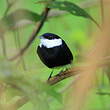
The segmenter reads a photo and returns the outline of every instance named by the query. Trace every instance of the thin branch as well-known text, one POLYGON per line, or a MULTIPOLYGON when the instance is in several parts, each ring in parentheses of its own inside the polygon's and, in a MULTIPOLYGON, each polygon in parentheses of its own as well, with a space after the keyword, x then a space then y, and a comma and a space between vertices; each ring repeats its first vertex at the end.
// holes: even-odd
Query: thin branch
POLYGON ((101 31, 102 29, 102 27, 98 24, 96 20, 91 17, 90 18, 96 25, 101 31))
POLYGON ((7 14, 15 3, 17 1, 15 1, 11 3, 7 0, 6 0, 7 2, 7 7, 4 13, 4 16, 8 15, 7 14))
POLYGON ((3 55, 6 59, 7 57, 6 46, 5 37, 3 35, 5 34, 1 35, 0 39, 1 37, 1 41, 2 43, 1 42, 3 53, 3 55))
POLYGON ((97 65, 98 68, 108 65, 110 62, 110 56, 106 56, 108 57, 105 57, 101 59, 97 62, 95 62, 91 65, 87 65, 87 63, 85 67, 84 65, 82 66, 73 67, 73 68, 63 72, 54 76, 47 81, 47 82, 49 85, 53 85, 69 77, 78 75, 78 74, 82 72, 87 68, 89 68, 93 66, 93 65, 97 65))
MULTIPOLYGON (((33 30, 32 36, 31 34, 30 38, 24 47, 20 49, 20 51, 14 56, 8 59, 10 60, 14 60, 20 56, 22 56, 32 43, 35 38, 36 38, 40 31, 42 27, 48 16, 48 14, 50 10, 49 8, 45 8, 44 12, 42 13, 43 17, 38 25, 36 27, 34 32, 33 30)), ((89 7, 91 6, 91 3, 93 7, 95 5, 96 5, 98 0, 95 0, 93 3, 93 4, 90 2, 88 3, 89 2, 87 1, 85 2, 81 2, 80 6, 84 8, 86 8, 86 7, 85 3, 86 4, 86 2, 87 2, 87 3, 88 5, 89 4, 89 6, 87 5, 89 7)), ((94 21, 99 28, 101 27, 98 25, 96 21, 94 21)), ((62 13, 61 12, 61 14, 62 14, 62 13)), ((63 12, 63 14, 64 14, 64 13, 63 12)), ((93 19, 92 18, 92 20, 93 20, 93 19)))
POLYGON ((17 110, 29 101, 29 99, 27 97, 23 96, 21 97, 18 99, 16 99, 18 100, 13 103, 7 105, 7 108, 11 108, 15 110, 17 110))
MULTIPOLYGON (((4 34, 3 32, 1 36, 0 36, 2 43, 3 54, 5 57, 6 59, 7 57, 6 46, 4 34)), ((4 13, 4 16, 3 17, 7 16, 8 11, 10 10, 14 3, 13 1, 13 3, 9 3, 9 2, 10 1, 6 0, 7 2, 7 7, 4 13)))
POLYGON ((11 8, 13 4, 9 4, 6 10, 5 11, 4 16, 6 16, 8 12, 11 8))
POLYGON ((80 72, 82 67, 75 67, 73 68, 63 72, 60 74, 58 74, 49 79, 47 82, 49 85, 53 85, 69 77, 74 76, 78 74, 80 73, 78 72, 80 72))
POLYGON ((100 4, 101 12, 102 22, 102 26, 104 22, 104 1, 102 0, 100 0, 100 4))
POLYGON ((50 10, 50 8, 45 8, 44 12, 42 14, 42 18, 39 24, 37 25, 36 23, 36 28, 35 29, 30 37, 30 38, 25 46, 22 48, 21 49, 15 56, 9 59, 9 60, 13 60, 20 56, 22 56, 24 53, 29 47, 35 38, 36 38, 39 33, 47 18, 48 14, 50 10))
MULTIPOLYGON (((21 46, 20 35, 19 34, 19 30, 17 29, 14 33, 15 37, 14 35, 15 44, 17 49, 20 50, 21 46)), ((23 69, 26 70, 26 67, 25 62, 23 56, 21 56, 21 60, 20 58, 22 65, 23 69)))
POLYGON ((109 95, 110 97, 110 93, 108 92, 98 92, 95 94, 102 95, 109 95))
MULTIPOLYGON (((98 5, 99 4, 99 0, 94 0, 90 1, 86 0, 88 1, 84 1, 78 4, 80 7, 84 9, 93 7, 98 5)), ((48 15, 48 19, 53 18, 51 17, 55 17, 62 16, 68 14, 68 12, 60 10, 52 9, 51 9, 48 15)), ((24 27, 33 23, 34 22, 29 21, 31 22, 27 22, 23 24, 23 28, 24 27)), ((13 29, 17 29, 16 25, 13 29)), ((19 24, 19 26, 20 26, 20 25, 19 24)))
MULTIPOLYGON (((85 66, 77 66, 67 71, 63 72, 59 75, 57 75, 53 77, 49 80, 47 82, 48 84, 53 85, 63 80, 64 79, 68 78, 69 77, 77 75, 87 68, 91 67, 92 66, 94 65, 87 65, 85 66)), ((16 110, 22 106, 22 105, 26 104, 29 100, 27 97, 23 96, 24 97, 19 98, 17 101, 12 104, 9 104, 8 107, 13 108, 15 109, 13 110, 16 110)), ((110 63, 110 56, 108 56, 103 58, 99 61, 94 63, 95 64, 99 67, 102 67, 110 63)), ((22 89, 15 85, 11 83, 9 83, 10 86, 21 91, 22 91, 22 89)), ((76 78, 78 78, 77 76, 76 78)))

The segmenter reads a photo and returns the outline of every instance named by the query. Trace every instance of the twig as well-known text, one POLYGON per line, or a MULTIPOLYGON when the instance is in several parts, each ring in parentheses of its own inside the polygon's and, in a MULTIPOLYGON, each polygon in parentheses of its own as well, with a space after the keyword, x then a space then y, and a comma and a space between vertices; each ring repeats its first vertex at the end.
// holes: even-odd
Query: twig
POLYGON ((77 75, 81 70, 82 67, 75 67, 73 68, 63 72, 60 74, 54 76, 47 81, 48 84, 53 85, 69 77, 77 75))
MULTIPOLYGON (((44 13, 41 14, 43 15, 43 18, 41 19, 40 23, 36 26, 35 31, 33 31, 32 35, 30 36, 30 38, 24 47, 20 49, 20 51, 16 55, 10 58, 9 58, 9 60, 14 60, 20 56, 22 56, 29 47, 32 44, 33 40, 35 39, 40 31, 45 21, 45 22, 48 16, 48 14, 50 10, 49 8, 45 8, 44 13)), ((89 6, 88 7, 90 7, 91 5, 92 4, 92 6, 96 5, 98 0, 95 0, 93 3, 93 4, 91 2, 88 3, 88 1, 85 2, 83 2, 80 4, 81 7, 86 8, 87 5, 85 5, 86 3, 87 2, 87 4, 89 4, 89 6)), ((101 27, 97 23, 96 21, 94 21, 99 28, 101 27)), ((63 13, 64 14, 63 12, 61 14, 63 13)), ((58 14, 59 15, 59 13, 58 14)), ((51 16, 52 17, 52 16, 51 16)))
POLYGON ((47 81, 47 82, 49 85, 53 85, 69 77, 77 75, 82 72, 87 68, 89 68, 93 66, 93 65, 97 65, 98 68, 102 67, 109 64, 110 62, 110 56, 106 56, 108 57, 105 57, 101 59, 97 62, 92 63, 94 64, 88 65, 86 63, 86 66, 81 66, 73 67, 73 68, 63 72, 60 74, 54 76, 47 81))
POLYGON ((9 4, 4 14, 4 16, 6 16, 8 12, 11 8, 13 4, 9 4))
POLYGON ((98 24, 96 20, 91 17, 90 18, 96 25, 101 31, 102 29, 102 27, 98 24))
POLYGON ((8 103, 7 108, 11 108, 15 110, 17 110, 29 101, 29 99, 27 97, 23 96, 21 97, 18 99, 16 100, 18 101, 14 101, 14 103, 9 104, 8 103))
MULTIPOLYGON (((6 45, 5 40, 4 33, 2 33, 1 37, 0 37, 2 41, 2 44, 3 54, 5 57, 6 58, 7 58, 6 45)), ((5 1, 7 1, 7 5, 8 5, 4 13, 4 16, 3 17, 7 16, 8 11, 10 10, 13 5, 14 2, 10 4, 8 0, 5 1)))
POLYGON ((50 10, 50 8, 45 8, 44 13, 43 11, 42 16, 43 16, 39 24, 37 25, 36 26, 36 27, 31 36, 30 37, 30 38, 25 46, 22 48, 21 49, 15 56, 9 59, 9 60, 13 60, 17 58, 19 56, 23 55, 26 50, 27 50, 33 41, 37 36, 39 33, 41 29, 44 24, 45 20, 46 21, 48 14, 50 10))
POLYGON ((102 95, 109 95, 110 97, 110 93, 108 92, 98 92, 95 94, 102 95))
POLYGON ((103 0, 100 0, 100 4, 101 12, 102 22, 102 26, 104 22, 104 4, 103 0))
MULTIPOLYGON (((21 46, 20 38, 19 34, 19 30, 17 29, 14 33, 15 37, 14 35, 15 44, 17 49, 20 50, 21 46)), ((25 62, 23 56, 21 56, 21 57, 20 61, 21 59, 23 69, 26 70, 26 67, 25 62)))
POLYGON ((7 1, 7 5, 8 5, 4 13, 4 15, 5 17, 10 10, 16 1, 15 1, 11 3, 7 0, 5 1, 7 1))
POLYGON ((5 34, 1 35, 0 39, 1 37, 1 41, 2 43, 1 42, 3 53, 3 55, 6 59, 7 57, 6 46, 5 37, 3 35, 5 34))

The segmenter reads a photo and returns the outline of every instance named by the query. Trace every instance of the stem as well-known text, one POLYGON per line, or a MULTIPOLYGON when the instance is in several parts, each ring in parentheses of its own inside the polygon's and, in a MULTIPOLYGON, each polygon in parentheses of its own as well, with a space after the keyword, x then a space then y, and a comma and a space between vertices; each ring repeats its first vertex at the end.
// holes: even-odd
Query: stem
MULTIPOLYGON (((3 53, 4 57, 5 55, 5 58, 7 58, 6 45, 4 36, 4 32, 1 36, 2 45, 3 53)), ((6 0, 8 6, 7 7, 4 13, 4 17, 8 15, 7 14, 11 8, 13 4, 14 3, 11 4, 10 5, 8 0, 6 0)))
POLYGON ((11 3, 10 4, 8 0, 6 0, 7 4, 7 7, 4 13, 4 17, 5 17, 12 7, 16 1, 15 1, 11 3))
POLYGON ((101 12, 102 22, 102 26, 104 22, 104 1, 102 0, 100 0, 100 4, 101 12))
MULTIPOLYGON (((15 36, 14 35, 15 44, 17 49, 20 50, 21 46, 20 38, 19 31, 20 30, 17 30, 14 32, 15 36)), ((22 61, 22 66, 25 71, 26 69, 26 67, 25 62, 23 57, 22 55, 20 60, 22 61)))
POLYGON ((78 75, 78 74, 83 72, 86 68, 89 68, 93 66, 94 65, 97 65, 97 69, 98 68, 104 67, 110 63, 110 56, 106 56, 108 57, 105 57, 101 59, 97 62, 94 62, 93 65, 88 65, 86 63, 86 66, 80 66, 74 67, 68 70, 63 72, 60 74, 54 76, 50 78, 47 82, 49 85, 53 85, 67 78, 78 75))
POLYGON ((94 22, 99 29, 102 30, 102 27, 98 24, 96 20, 91 17, 90 19, 94 22))
POLYGON ((42 14, 42 18, 39 24, 37 25, 36 26, 36 27, 31 36, 30 37, 30 38, 25 46, 13 57, 8 60, 13 60, 19 57, 20 56, 22 56, 32 43, 39 33, 43 26, 47 18, 48 14, 50 10, 50 8, 45 8, 44 12, 42 14))
POLYGON ((2 48, 3 52, 3 56, 6 58, 7 58, 6 45, 5 39, 4 36, 1 36, 2 48))

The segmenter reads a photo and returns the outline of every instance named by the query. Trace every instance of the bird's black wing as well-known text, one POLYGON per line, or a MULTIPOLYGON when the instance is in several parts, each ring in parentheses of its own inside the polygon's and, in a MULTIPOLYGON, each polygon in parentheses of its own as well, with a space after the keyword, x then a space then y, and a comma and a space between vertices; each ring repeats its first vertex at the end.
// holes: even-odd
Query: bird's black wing
POLYGON ((63 45, 61 45, 61 47, 63 51, 66 55, 67 58, 68 56, 68 60, 72 61, 73 60, 73 56, 72 53, 67 45, 63 39, 62 41, 63 45))
POLYGON ((61 66, 68 64, 70 64, 73 59, 73 56, 70 50, 64 41, 62 39, 62 45, 51 48, 47 48, 43 46, 41 47, 38 46, 37 52, 41 60, 44 64, 50 68, 61 66))

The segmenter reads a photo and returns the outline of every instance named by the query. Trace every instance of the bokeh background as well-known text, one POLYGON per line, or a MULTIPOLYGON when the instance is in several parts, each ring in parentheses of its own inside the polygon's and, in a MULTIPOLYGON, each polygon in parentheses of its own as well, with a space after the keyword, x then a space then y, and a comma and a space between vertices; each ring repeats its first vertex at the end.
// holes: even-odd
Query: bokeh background
MULTIPOLYGON (((25 46, 31 35, 33 31, 38 25, 40 21, 40 15, 44 9, 48 0, 44 0, 43 2, 39 2, 34 0, 0 0, 0 59, 0 110, 4 110, 8 108, 8 110, 74 110, 74 103, 77 98, 77 95, 74 87, 74 83, 77 79, 76 75, 75 77, 68 78, 54 85, 50 86, 46 82, 51 71, 51 69, 47 68, 40 60, 36 52, 36 49, 39 43, 39 38, 36 38, 22 56, 17 57, 13 60, 9 59, 18 53, 21 48, 25 46), (29 12, 27 15, 27 11, 29 12)), ((74 67, 81 64, 79 63, 84 60, 84 56, 90 56, 89 51, 95 47, 94 43, 99 36, 94 35, 99 33, 100 29, 93 21, 82 16, 75 16, 67 12, 56 9, 52 9, 49 13, 48 18, 37 36, 39 36, 44 33, 51 32, 59 35, 68 45, 73 54, 74 58, 73 63, 70 67, 74 67)), ((106 72, 102 69, 99 70, 94 73, 97 73, 94 79, 94 85, 87 95, 87 93, 84 94, 86 99, 85 103, 79 106, 81 107, 78 110, 82 109, 87 110, 109 110, 110 108, 109 78, 105 74, 102 74, 106 72)), ((66 0, 66 1, 77 4, 79 6, 92 16, 101 26, 102 22, 101 7, 100 0, 66 0)), ((62 69, 55 69, 54 75, 58 73, 62 69)), ((83 90, 78 92, 80 94, 81 94, 83 90)), ((79 88, 83 86, 80 84, 79 88)), ((107 69, 107 70, 109 74, 109 69, 107 69)), ((87 81, 85 84, 90 82, 87 81)), ((64 1, 60 0, 58 1, 64 1)))

